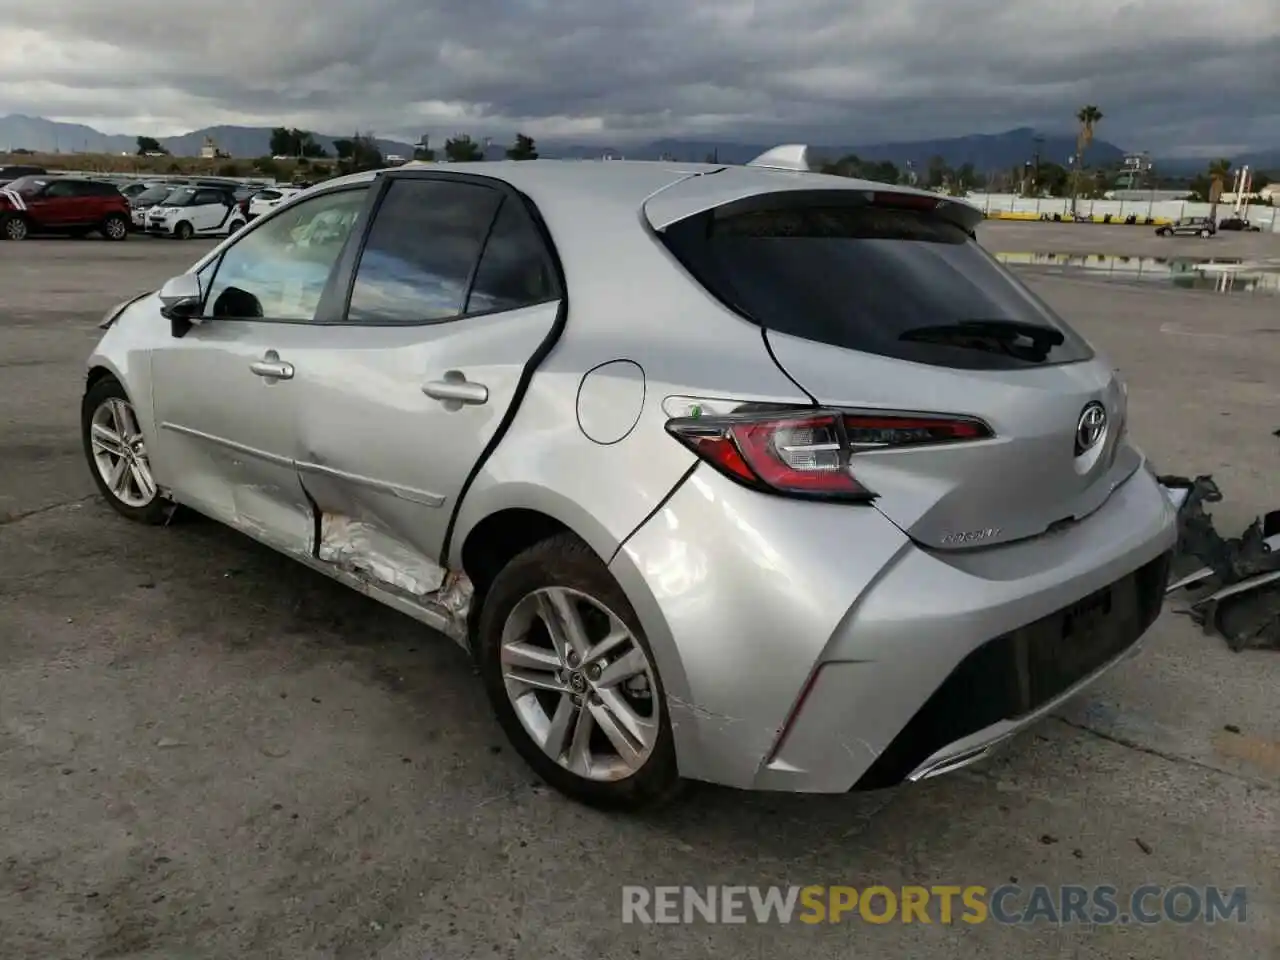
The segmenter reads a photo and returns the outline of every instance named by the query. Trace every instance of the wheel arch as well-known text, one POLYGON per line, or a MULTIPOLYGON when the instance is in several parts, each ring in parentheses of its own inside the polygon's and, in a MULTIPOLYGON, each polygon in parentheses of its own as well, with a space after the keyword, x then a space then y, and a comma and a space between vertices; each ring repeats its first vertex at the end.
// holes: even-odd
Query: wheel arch
POLYGON ((560 534, 569 533, 585 543, 607 567, 616 546, 602 526, 594 523, 580 508, 545 497, 504 497, 500 507, 487 512, 472 514, 476 518, 464 529, 460 524, 454 537, 449 566, 463 571, 471 582, 474 590, 470 611, 468 637, 473 637, 485 596, 495 577, 518 554, 540 542, 560 534))
POLYGON ((448 563, 451 568, 464 570, 475 589, 469 612, 468 633, 469 642, 474 638, 485 591, 503 565, 526 548, 556 533, 569 532, 584 542, 600 559, 628 599, 640 622, 655 658, 668 699, 687 699, 689 688, 684 663, 643 575, 620 548, 628 537, 616 538, 607 528, 577 503, 547 488, 531 484, 512 483, 484 489, 484 501, 496 505, 494 510, 477 509, 471 497, 463 506, 448 563))

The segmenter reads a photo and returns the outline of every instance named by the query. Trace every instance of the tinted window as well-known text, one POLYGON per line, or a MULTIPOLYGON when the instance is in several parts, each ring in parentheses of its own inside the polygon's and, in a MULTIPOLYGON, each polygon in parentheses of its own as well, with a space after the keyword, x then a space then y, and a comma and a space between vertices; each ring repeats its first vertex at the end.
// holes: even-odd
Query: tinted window
POLYGON ((371 228, 356 274, 348 314, 351 321, 376 324, 419 323, 454 318, 463 312, 469 281, 502 196, 497 190, 455 181, 425 180, 398 180, 392 183, 371 228))
POLYGON ((312 319, 331 272, 365 202, 366 187, 313 197, 247 233, 227 250, 216 270, 205 304, 205 316, 305 321, 312 319))
POLYGON ((227 198, 221 191, 215 190, 203 189, 197 191, 192 202, 195 205, 215 204, 226 203, 227 198))
POLYGON ((135 201, 141 203, 153 202, 157 203, 176 191, 173 186, 166 184, 148 187, 134 197, 135 201))
POLYGON ((78 195, 77 186, 74 182, 62 181, 55 181, 50 184, 43 194, 47 197, 52 198, 66 198, 78 195))
POLYGON ((70 182, 73 191, 73 195, 83 197, 101 197, 117 195, 119 191, 113 184, 90 181, 70 182))
POLYGON ((555 294, 549 262, 542 240, 530 221, 528 214, 512 199, 503 200, 492 230, 486 242, 465 309, 466 313, 509 310, 553 299, 555 294))
POLYGON ((975 369, 998 369, 1081 360, 1093 355, 1089 347, 961 228, 929 211, 877 206, 849 200, 798 204, 783 197, 740 212, 722 209, 683 221, 667 231, 667 244, 693 275, 718 298, 761 326, 813 341, 920 363, 975 369))
POLYGON ((16 179, 4 185, 5 189, 13 191, 25 196, 31 196, 38 192, 51 181, 47 178, 31 176, 16 179))

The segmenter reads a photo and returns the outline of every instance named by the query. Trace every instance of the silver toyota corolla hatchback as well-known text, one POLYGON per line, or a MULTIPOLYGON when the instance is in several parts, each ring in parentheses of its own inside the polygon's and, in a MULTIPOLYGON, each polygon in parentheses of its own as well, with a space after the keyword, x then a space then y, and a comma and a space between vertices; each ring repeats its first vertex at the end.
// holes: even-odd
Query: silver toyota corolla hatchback
POLYGON ((931 193, 803 172, 801 151, 780 148, 750 166, 545 161, 406 167, 327 182, 252 223, 161 289, 113 310, 89 363, 83 406, 84 446, 102 495, 126 518, 161 523, 178 504, 220 521, 447 634, 472 652, 501 726, 527 762, 553 786, 587 803, 627 808, 669 797, 684 778, 754 789, 839 793, 921 779, 975 760, 1130 654, 1159 611, 1175 529, 1173 509, 1126 432, 1126 392, 1109 363, 975 242, 979 210, 931 193))

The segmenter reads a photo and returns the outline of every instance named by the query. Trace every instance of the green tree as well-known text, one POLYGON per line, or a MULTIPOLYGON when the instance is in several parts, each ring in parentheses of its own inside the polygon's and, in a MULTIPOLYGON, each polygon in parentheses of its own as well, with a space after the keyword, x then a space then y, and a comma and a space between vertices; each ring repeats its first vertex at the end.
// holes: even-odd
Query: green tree
POLYGON ((270 153, 274 156, 297 156, 297 144, 290 129, 285 127, 273 128, 270 136, 269 147, 270 153))
POLYGON ((863 164, 862 177, 869 180, 889 184, 897 184, 901 178, 901 174, 897 166, 893 162, 887 161, 872 162, 863 164))
POLYGON ((953 172, 942 156, 936 155, 929 160, 926 171, 925 186, 931 189, 939 189, 949 184, 953 177, 953 172))
POLYGON ((137 148, 136 155, 141 156, 149 154, 163 154, 168 155, 169 151, 162 146, 157 139, 152 137, 138 136, 136 139, 137 148))
POLYGON ((274 179, 279 179, 283 174, 280 164, 269 155, 257 158, 252 163, 253 169, 262 175, 274 179))
POLYGON ((533 138, 517 132, 515 143, 505 151, 508 159, 519 161, 537 159, 539 155, 533 138))
POLYGON ((295 128, 278 127, 272 129, 269 145, 271 155, 304 158, 322 158, 327 156, 327 152, 315 139, 312 132, 295 128))
POLYGON ((1076 116, 1079 126, 1072 192, 1072 214, 1075 215, 1082 171, 1085 167, 1086 154, 1094 139, 1096 127, 1105 116, 1097 105, 1088 104, 1078 110, 1076 116))
POLYGON ((455 163, 480 161, 484 159, 483 148, 467 134, 462 134, 454 138, 447 139, 444 145, 444 153, 447 160, 455 163))
POLYGON ((826 174, 853 178, 862 176, 863 163, 857 155, 849 154, 834 161, 818 160, 814 166, 821 172, 826 174))
POLYGON ((1231 172, 1231 161, 1225 158, 1220 158, 1211 162, 1208 167, 1208 175, 1210 183, 1209 201, 1211 205, 1210 218, 1212 222, 1217 223, 1217 207, 1227 179, 1231 172))
POLYGON ((1053 197, 1063 197, 1067 194, 1069 177, 1067 170, 1059 164, 1041 160, 1038 182, 1038 187, 1053 197))
POLYGON ((227 177, 238 177, 242 175, 242 171, 237 163, 231 162, 220 165, 217 171, 218 176, 227 177))
POLYGON ((375 136, 371 133, 356 132, 352 137, 334 141, 335 151, 338 155, 337 170, 339 174, 351 173, 379 169, 386 165, 375 136))

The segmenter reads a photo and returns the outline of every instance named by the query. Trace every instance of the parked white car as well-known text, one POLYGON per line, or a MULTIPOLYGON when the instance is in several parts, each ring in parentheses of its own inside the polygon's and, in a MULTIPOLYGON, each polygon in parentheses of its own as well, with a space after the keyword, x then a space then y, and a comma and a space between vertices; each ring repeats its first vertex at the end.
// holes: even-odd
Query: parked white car
POLYGON ((303 188, 282 186, 263 189, 253 195, 249 200, 247 208, 247 218, 252 220, 267 213, 303 192, 303 188))
POLYGON ((150 209, 146 214, 145 231, 150 234, 186 239, 196 236, 229 236, 245 225, 245 216, 241 213, 234 192, 229 189, 205 186, 189 186, 177 189, 161 203, 150 209))

